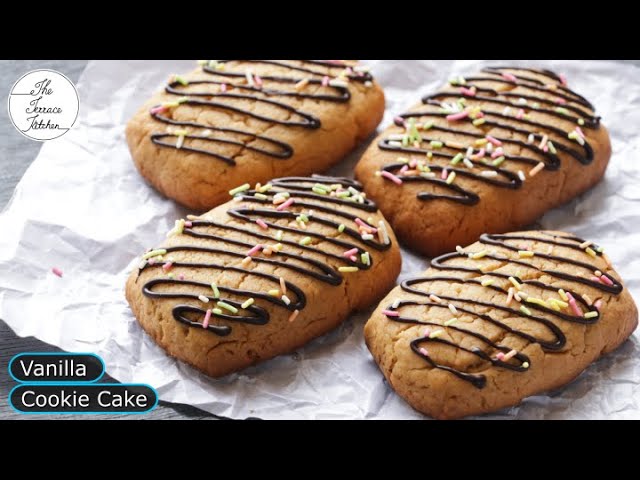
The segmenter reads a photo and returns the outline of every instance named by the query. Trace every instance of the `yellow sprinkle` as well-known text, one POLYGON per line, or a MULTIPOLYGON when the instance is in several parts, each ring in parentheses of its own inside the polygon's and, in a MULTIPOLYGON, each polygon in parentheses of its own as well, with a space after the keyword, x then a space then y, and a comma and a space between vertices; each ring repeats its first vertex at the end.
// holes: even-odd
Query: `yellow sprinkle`
POLYGON ((145 260, 158 256, 164 255, 168 252, 167 251, 166 249, 157 249, 159 250, 154 250, 147 253, 141 258, 145 260))
POLYGON ((531 258, 535 256, 535 252, 531 251, 521 251, 523 250, 517 252, 521 258, 531 258))
POLYGON ((593 304, 593 300, 586 294, 583 294, 582 297, 588 305, 592 305, 593 304))
POLYGON ((469 254, 469 258, 475 260, 480 259, 486 256, 489 253, 485 250, 478 252, 469 254))
POLYGON ((549 299, 549 304, 552 309, 556 311, 560 311, 560 306, 556 303, 550 300, 549 299))
POLYGON ((568 297, 563 289, 559 289, 558 292, 559 296, 566 302, 568 302, 568 297))
POLYGON ((268 191, 272 188, 272 184, 267 184, 259 188, 259 193, 264 193, 268 191))
POLYGON ((524 306, 521 306, 520 309, 521 312, 528 316, 530 316, 532 315, 531 311, 524 306))
POLYGON ((248 190, 251 188, 249 183, 245 183, 245 184, 233 189, 229 191, 230 196, 234 196, 238 194, 248 190))
POLYGON ((279 252, 283 249, 283 245, 280 243, 279 243, 273 246, 274 251, 275 250, 279 252))
POLYGON ((485 122, 486 124, 486 119, 484 118, 480 118, 473 120, 473 122, 472 122, 474 126, 479 126, 484 124, 485 122))
POLYGON ((597 257, 597 255, 595 251, 589 247, 588 246, 585 250, 586 253, 591 256, 595 258, 597 257))
POLYGON ((444 323, 445 326, 450 326, 457 322, 458 320, 454 318, 452 318, 444 323))
POLYGON ((303 246, 308 246, 312 241, 311 237, 305 237, 301 240, 300 240, 299 244, 303 246))
POLYGON ((474 145, 477 146, 483 146, 487 144, 488 142, 488 140, 484 138, 483 139, 479 139, 474 142, 474 145))
POLYGON ((552 299, 554 298, 548 300, 548 301, 552 306, 553 308, 553 305, 557 305, 559 307, 564 308, 568 308, 569 304, 563 301, 556 299, 552 299))
POLYGON ((451 172, 448 176, 446 182, 449 185, 453 183, 456 177, 456 172, 451 172))
POLYGON ((513 277, 511 275, 508 279, 513 285, 516 289, 520 290, 522 289, 522 285, 513 277))
POLYGON ((529 303, 536 304, 542 306, 546 308, 550 307, 549 306, 544 300, 532 297, 528 297, 526 300, 528 304, 529 303))
POLYGON ((280 295, 280 291, 276 289, 273 289, 268 291, 268 294, 273 297, 279 297, 280 295))
POLYGON ((337 270, 342 273, 354 273, 359 271, 359 268, 357 267, 341 267, 337 270))
POLYGON ((248 266, 253 260, 251 256, 250 258, 249 256, 243 259, 241 263, 244 267, 248 266))
POLYGON ((490 286, 494 284, 494 280, 492 279, 487 279, 483 281, 482 281, 481 285, 484 287, 486 287, 490 286))
POLYGON ((243 309, 247 309, 248 308, 255 303, 253 298, 250 298, 244 302, 241 306, 243 309))
POLYGON ((598 313, 599 312, 591 311, 584 314, 584 318, 585 318, 589 319, 598 317, 598 313))
POLYGON ((530 366, 531 365, 527 362, 523 362, 522 367, 526 369, 528 369, 530 366))
POLYGON ((444 330, 440 329, 431 333, 429 336, 430 339, 435 339, 443 335, 444 334, 444 330))

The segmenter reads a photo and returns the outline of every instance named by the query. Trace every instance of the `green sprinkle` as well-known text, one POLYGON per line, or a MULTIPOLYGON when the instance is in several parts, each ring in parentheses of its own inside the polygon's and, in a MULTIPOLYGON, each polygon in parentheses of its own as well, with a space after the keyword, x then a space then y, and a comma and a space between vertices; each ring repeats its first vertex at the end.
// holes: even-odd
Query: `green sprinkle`
POLYGON ((216 315, 222 315, 223 313, 221 309, 216 308, 212 310, 212 313, 216 315))
POLYGON ((500 156, 492 162, 492 165, 496 167, 497 167, 502 164, 505 160, 505 156, 500 156))
POLYGON ((168 252, 167 251, 166 249, 159 249, 148 252, 141 259, 145 260, 158 256, 164 255, 168 252))
POLYGON ((351 193, 348 191, 344 191, 342 192, 338 192, 337 195, 338 198, 346 198, 350 197, 351 193))
POLYGON ((407 147, 409 143, 409 135, 404 135, 402 139, 402 146, 407 147))
POLYGON ((245 184, 233 189, 229 191, 229 193, 231 196, 235 196, 240 193, 241 193, 250 189, 250 185, 249 183, 245 183, 245 184))
POLYGON ((557 154, 557 151, 554 145, 550 140, 547 144, 548 147, 550 152, 553 154, 557 154))
POLYGON ((189 83, 184 77, 177 75, 174 76, 174 81, 179 83, 184 86, 190 85, 189 84, 189 83))
POLYGON ((247 300, 241 305, 242 309, 246 309, 250 307, 250 306, 254 304, 254 299, 252 298, 250 298, 247 300))
POLYGON ((448 327, 452 325, 458 321, 457 319, 453 318, 443 323, 445 324, 443 325, 448 327))
POLYGON ((557 107, 555 110, 556 112, 561 114, 564 115, 569 115, 569 111, 565 108, 563 107, 557 107))
POLYGON ((368 266, 369 264, 370 266, 370 257, 368 252, 366 252, 361 254, 361 263, 368 266))
POLYGON ((214 298, 218 299, 219 297, 220 299, 220 293, 218 288, 216 284, 215 283, 211 283, 211 287, 214 293, 214 298))
POLYGON ((486 121, 486 119, 484 118, 479 118, 474 120, 473 120, 472 124, 475 126, 479 126, 484 124, 486 121))
POLYGON ((254 197, 260 200, 266 200, 269 198, 265 195, 260 193, 256 193, 255 195, 254 193, 254 197))
POLYGON ((602 247, 597 247, 596 250, 598 253, 602 253, 604 252, 604 248, 602 247))
POLYGON ((598 312, 592 311, 589 312, 584 314, 584 318, 585 318, 589 319, 598 317, 598 312))
POLYGON ((316 186, 315 185, 312 189, 313 192, 320 195, 327 195, 328 192, 326 190, 319 188, 316 186))
POLYGON ((299 243, 300 245, 305 246, 309 245, 312 241, 311 237, 304 237, 299 243))
POLYGON ((341 233, 343 233, 346 227, 344 224, 340 224, 338 227, 338 231, 341 233))
POLYGON ((528 316, 531 316, 532 314, 530 310, 524 306, 521 306, 520 309, 521 312, 528 316))
POLYGON ((444 145, 442 141, 436 141, 434 140, 430 142, 430 146, 433 148, 437 148, 438 149, 443 147, 444 145))
POLYGON ((235 307, 225 302, 221 301, 218 301, 216 305, 221 308, 226 310, 234 314, 236 314, 238 313, 238 309, 235 307))
POLYGON ((429 336, 430 339, 435 339, 443 335, 444 334, 444 330, 441 329, 434 332, 432 332, 429 336))
POLYGON ((430 121, 426 122, 422 125, 422 129, 426 131, 426 130, 430 130, 434 125, 434 123, 433 121, 430 121))
POLYGON ((263 193, 267 192, 272 189, 272 184, 266 184, 259 189, 257 190, 261 193, 263 193))
POLYGON ((450 163, 453 165, 457 165, 459 162, 463 160, 464 156, 462 153, 458 153, 451 161, 450 163))
POLYGON ((299 216, 299 217, 301 221, 306 223, 309 222, 309 219, 307 215, 303 213, 302 212, 299 216))
POLYGON ((339 267, 339 272, 344 273, 354 273, 359 271, 359 268, 355 267, 339 267))

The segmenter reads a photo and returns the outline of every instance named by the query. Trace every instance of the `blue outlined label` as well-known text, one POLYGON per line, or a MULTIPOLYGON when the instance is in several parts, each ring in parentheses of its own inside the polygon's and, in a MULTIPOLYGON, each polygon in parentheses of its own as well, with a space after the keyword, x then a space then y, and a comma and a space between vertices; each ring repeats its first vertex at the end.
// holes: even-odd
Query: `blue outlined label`
POLYGON ((143 384, 84 384, 67 383, 55 385, 31 384, 21 384, 13 388, 9 396, 9 403, 17 412, 25 414, 138 414, 147 413, 155 409, 158 403, 158 395, 153 387, 143 384))
POLYGON ((68 382, 83 383, 91 383, 100 380, 105 372, 105 365, 101 358, 94 354, 88 353, 68 353, 64 352, 46 353, 34 353, 29 352, 19 354, 12 358, 8 367, 10 376, 16 381, 22 383, 57 384, 68 382))

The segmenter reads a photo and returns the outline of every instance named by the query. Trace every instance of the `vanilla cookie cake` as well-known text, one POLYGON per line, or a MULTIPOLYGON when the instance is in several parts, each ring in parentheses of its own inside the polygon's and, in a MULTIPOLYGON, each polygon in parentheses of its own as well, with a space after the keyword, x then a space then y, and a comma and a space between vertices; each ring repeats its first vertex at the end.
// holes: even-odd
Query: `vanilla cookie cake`
POLYGON ((133 312, 145 331, 171 355, 214 377, 219 377, 293 350, 336 327, 354 311, 367 308, 391 289, 399 273, 401 262, 398 244, 376 205, 363 194, 358 183, 344 178, 316 176, 279 178, 264 185, 243 185, 231 191, 235 199, 201 216, 178 221, 165 242, 144 254, 141 263, 129 277, 126 287, 126 295, 133 312))
POLYGON ((434 259, 425 274, 402 283, 383 300, 366 325, 365 338, 372 355, 392 388, 417 410, 438 419, 449 419, 489 412, 516 404, 526 397, 562 386, 575 378, 590 364, 622 344, 635 330, 638 320, 636 305, 601 247, 583 239, 562 232, 532 231, 503 234, 485 234, 474 244, 434 259))
POLYGON ((382 117, 385 103, 383 92, 366 68, 354 61, 284 60, 223 60, 217 61, 200 61, 200 68, 188 74, 172 76, 165 87, 142 107, 126 126, 126 138, 134 161, 141 175, 163 194, 192 209, 206 210, 225 202, 230 189, 243 182, 265 182, 271 178, 322 172, 338 162, 356 146, 374 132, 382 117))
POLYGON ((440 91, 424 98, 420 104, 398 118, 365 153, 356 170, 356 175, 394 228, 401 241, 418 252, 433 256, 452 250, 456 245, 472 243, 483 233, 503 233, 532 224, 548 210, 569 201, 598 182, 603 176, 611 154, 609 136, 590 102, 569 88, 564 78, 548 70, 513 68, 486 68, 476 75, 454 78, 440 91))

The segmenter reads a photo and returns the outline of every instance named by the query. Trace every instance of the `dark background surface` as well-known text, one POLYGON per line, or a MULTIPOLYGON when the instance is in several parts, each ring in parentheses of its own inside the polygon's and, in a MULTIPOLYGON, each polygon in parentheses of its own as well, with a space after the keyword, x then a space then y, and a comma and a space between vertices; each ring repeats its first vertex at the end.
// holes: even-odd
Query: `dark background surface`
MULTIPOLYGON (((0 61, 0 142, 0 210, 2 210, 11 198, 14 188, 39 151, 41 143, 25 138, 13 127, 5 108, 8 94, 14 82, 29 71, 42 68, 56 70, 66 75, 75 83, 86 65, 87 61, 77 60, 68 61, 64 60, 50 61, 26 60, 24 61, 0 61)), ((184 405, 178 405, 162 402, 155 411, 145 415, 83 415, 79 416, 69 415, 48 416, 50 415, 26 416, 15 413, 8 404, 7 398, 10 391, 16 384, 7 373, 8 362, 14 355, 24 352, 40 352, 59 351, 58 347, 53 347, 33 338, 18 338, 4 322, 0 319, 0 419, 20 419, 75 418, 90 419, 94 418, 111 419, 210 419, 215 418, 199 409, 184 405)), ((640 60, 628 60, 640 67, 640 60)), ((107 375, 102 382, 107 382, 111 380, 107 375)))

